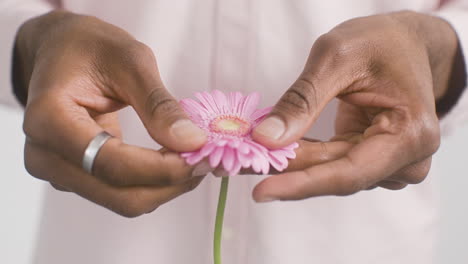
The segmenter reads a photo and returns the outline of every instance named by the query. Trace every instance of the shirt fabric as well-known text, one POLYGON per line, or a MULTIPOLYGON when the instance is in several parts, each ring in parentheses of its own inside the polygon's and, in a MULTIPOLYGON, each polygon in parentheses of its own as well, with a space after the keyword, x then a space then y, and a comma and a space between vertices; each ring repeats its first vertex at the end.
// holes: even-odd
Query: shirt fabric
MULTIPOLYGON (((218 0, 190 1, 138 0, 134 1, 114 0, 47 1, 35 0, 0 0, 0 31, 2 38, 0 49, 0 101, 10 105, 17 105, 12 95, 9 80, 12 47, 16 30, 25 20, 59 7, 78 13, 92 15, 126 30, 151 47, 155 53, 163 81, 173 95, 178 98, 191 97, 194 92, 215 89, 226 91, 261 92, 263 105, 273 105, 299 75, 314 41, 321 35, 343 21, 356 17, 406 9, 438 15, 448 20, 457 31, 463 50, 468 51, 468 1, 404 0, 309 1, 305 0, 286 1, 274 0, 218 0)), ((266 176, 239 176, 231 177, 222 242, 224 264, 337 263, 424 264, 433 263, 438 220, 437 178, 444 174, 435 154, 433 168, 427 180, 397 192, 380 189, 366 191, 347 197, 322 197, 293 202, 277 202, 257 205, 250 196, 253 186, 266 176)), ((73 194, 48 190, 45 195, 45 203, 33 264, 132 263, 183 263, 204 264, 212 262, 212 239, 220 178, 206 177, 198 188, 162 206, 152 213, 135 219, 126 219, 89 202, 73 194)), ((157 148, 157 144, 150 138, 133 110, 128 108, 120 112, 125 140, 131 144, 157 148)), ((441 122, 444 139, 450 137, 450 132, 468 119, 468 95, 466 91, 452 110, 441 122)), ((336 102, 331 102, 308 134, 316 138, 325 139, 332 136, 336 102)))

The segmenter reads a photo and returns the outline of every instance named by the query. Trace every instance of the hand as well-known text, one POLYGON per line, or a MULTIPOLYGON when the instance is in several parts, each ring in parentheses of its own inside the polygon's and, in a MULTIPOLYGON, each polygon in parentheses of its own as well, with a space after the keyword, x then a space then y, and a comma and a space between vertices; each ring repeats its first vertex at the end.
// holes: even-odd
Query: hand
POLYGON ((292 200, 325 195, 347 195, 378 186, 390 189, 401 189, 407 185, 421 182, 429 171, 432 155, 438 148, 440 139, 438 119, 435 107, 435 100, 443 96, 448 88, 448 83, 457 47, 457 36, 449 24, 438 18, 412 12, 400 12, 353 19, 339 25, 318 39, 312 48, 306 65, 300 77, 282 97, 269 116, 253 132, 254 139, 271 148, 281 147, 300 139, 311 126, 327 103, 336 96, 340 101, 335 124, 336 135, 328 142, 302 142, 296 160, 291 161, 290 172, 272 176, 259 183, 253 191, 255 201, 292 200))
POLYGON ((83 197, 125 216, 132 217, 149 212, 171 199, 196 187, 201 181, 203 174, 190 167, 175 153, 164 150, 158 151, 132 146, 122 142, 120 127, 116 111, 128 105, 135 109, 153 139, 168 149, 175 151, 192 151, 203 145, 207 139, 205 133, 189 121, 177 102, 166 90, 159 76, 155 58, 150 48, 139 42, 123 30, 92 17, 80 16, 64 12, 53 12, 29 21, 18 32, 15 50, 15 89, 26 89, 28 96, 24 120, 24 128, 27 138, 25 146, 25 166, 31 175, 49 182, 58 189, 72 191, 83 197), (115 136, 104 145, 94 163, 93 175, 86 174, 81 167, 84 150, 93 137, 104 130, 115 136))

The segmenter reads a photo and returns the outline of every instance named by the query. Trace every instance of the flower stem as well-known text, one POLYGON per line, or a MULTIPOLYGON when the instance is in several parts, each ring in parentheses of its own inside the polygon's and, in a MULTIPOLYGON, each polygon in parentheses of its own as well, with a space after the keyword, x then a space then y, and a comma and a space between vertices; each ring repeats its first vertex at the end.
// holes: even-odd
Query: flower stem
POLYGON ((214 264, 221 264, 221 240, 223 223, 225 206, 226 204, 226 200, 228 187, 229 177, 222 177, 217 209, 216 216, 214 235, 214 244, 213 248, 214 258, 214 264))

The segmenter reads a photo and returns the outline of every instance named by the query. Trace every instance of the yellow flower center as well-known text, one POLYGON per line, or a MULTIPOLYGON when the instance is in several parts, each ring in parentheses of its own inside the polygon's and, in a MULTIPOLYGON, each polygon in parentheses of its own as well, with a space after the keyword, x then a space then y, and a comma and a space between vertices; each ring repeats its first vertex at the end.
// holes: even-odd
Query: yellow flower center
POLYGON ((246 135, 249 131, 250 127, 250 123, 236 116, 226 115, 220 116, 211 121, 210 126, 211 131, 216 133, 228 135, 238 136, 242 136, 246 135))

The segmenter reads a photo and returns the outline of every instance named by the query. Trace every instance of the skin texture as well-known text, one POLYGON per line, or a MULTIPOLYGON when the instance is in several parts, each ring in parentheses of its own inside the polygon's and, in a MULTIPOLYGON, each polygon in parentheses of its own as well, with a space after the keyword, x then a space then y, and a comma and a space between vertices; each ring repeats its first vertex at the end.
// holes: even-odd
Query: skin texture
POLYGON ((253 191, 255 201, 263 202, 275 200, 295 200, 324 195, 350 195, 362 190, 372 189, 378 186, 393 190, 401 189, 410 184, 421 183, 430 170, 431 158, 440 144, 440 134, 435 102, 446 94, 457 51, 457 37, 450 25, 439 18, 412 12, 399 12, 354 19, 344 22, 319 38, 312 47, 308 60, 303 71, 298 79, 281 98, 270 115, 253 133, 254 139, 272 148, 284 146, 300 139, 311 126, 327 103, 335 97, 340 100, 335 125, 336 135, 327 142, 301 141, 297 159, 292 161, 287 172, 267 178, 258 184, 253 191))
POLYGON ((203 131, 191 123, 174 98, 168 93, 159 77, 155 57, 150 49, 119 28, 92 17, 80 16, 64 12, 54 12, 29 21, 23 25, 18 33, 15 50, 15 58, 21 67, 15 66, 16 89, 27 89, 27 100, 24 119, 24 131, 27 137, 24 151, 26 169, 33 176, 48 181, 57 189, 70 191, 125 216, 132 217, 152 211, 162 204, 196 187, 202 180, 204 174, 185 164, 178 154, 164 150, 158 151, 128 145, 122 142, 120 127, 116 111, 128 105, 134 108, 154 140, 169 149, 176 151, 189 151, 197 149, 205 143, 206 137, 203 131), (86 147, 93 137, 104 129, 114 136, 103 147, 96 158, 92 176, 81 170, 82 156, 86 147))
MULTIPOLYGON (((49 182, 59 190, 71 191, 124 216, 133 217, 152 211, 162 204, 196 187, 206 173, 187 165, 174 151, 190 151, 199 148, 206 141, 206 135, 192 126, 174 99, 166 90, 159 77, 155 57, 150 49, 119 28, 94 18, 58 11, 31 20, 24 24, 18 32, 15 49, 14 78, 15 93, 26 105, 24 128, 27 138, 25 146, 25 166, 31 175, 49 182), (157 151, 131 146, 122 142, 116 111, 128 105, 135 109, 151 136, 166 149, 157 151), (87 144, 103 129, 116 137, 106 143, 97 157, 92 176, 81 170, 81 159, 87 144)), ((269 177, 256 186, 252 195, 256 201, 293 200, 323 195, 346 195, 378 186, 390 189, 400 189, 409 184, 421 182, 429 171, 431 156, 438 148, 440 139, 435 100, 443 96, 447 90, 458 40, 451 27, 441 19, 410 12, 401 12, 354 19, 343 23, 318 39, 313 46, 307 63, 300 77, 283 96, 272 112, 273 121, 268 124, 268 118, 254 133, 254 138, 266 146, 275 147, 284 146, 300 139, 312 125, 326 104, 334 97, 341 99, 336 122, 336 136, 327 143, 301 139, 297 159, 292 161, 286 173, 269 177), (286 131, 278 135, 282 128, 286 131)))

